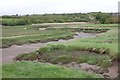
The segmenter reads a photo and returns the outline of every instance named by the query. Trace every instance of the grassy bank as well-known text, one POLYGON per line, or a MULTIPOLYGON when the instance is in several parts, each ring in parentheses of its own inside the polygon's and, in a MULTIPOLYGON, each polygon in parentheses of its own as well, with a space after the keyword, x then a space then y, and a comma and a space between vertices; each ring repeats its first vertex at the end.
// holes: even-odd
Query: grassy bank
POLYGON ((95 38, 90 38, 80 39, 73 41, 69 43, 68 42, 64 43, 57 43, 59 44, 63 44, 67 46, 70 46, 74 49, 89 49, 87 50, 92 49, 92 51, 94 51, 98 49, 98 53, 101 53, 102 50, 107 51, 105 53, 109 54, 110 56, 114 58, 118 58, 119 57, 118 52, 118 29, 114 28, 115 29, 112 29, 106 33, 103 33, 99 35, 95 38))
POLYGON ((115 28, 113 29, 112 29, 106 33, 99 34, 97 37, 93 38, 87 38, 77 39, 70 42, 58 42, 50 44, 49 44, 46 46, 42 48, 41 48, 37 51, 30 54, 26 54, 20 55, 15 58, 18 60, 37 60, 41 62, 45 62, 58 63, 56 64, 61 63, 69 63, 74 61, 75 62, 79 63, 83 63, 85 62, 90 64, 94 64, 105 67, 109 67, 112 60, 113 61, 118 59, 116 58, 120 58, 119 54, 118 53, 118 38, 117 34, 118 36, 117 29, 115 28), (88 51, 87 53, 83 51, 88 51), (93 53, 88 53, 88 52, 92 52, 93 53), (106 54, 108 55, 103 55, 106 54), (82 51, 84 52, 81 52, 82 51), (94 54, 95 53, 97 54, 94 54), (91 55, 92 54, 94 55, 91 55))
POLYGON ((109 62, 110 58, 108 55, 104 54, 100 55, 101 54, 97 54, 93 52, 84 51, 74 50, 69 50, 69 47, 68 47, 61 45, 53 45, 55 46, 51 45, 53 46, 48 46, 40 49, 39 51, 27 54, 19 55, 14 59, 16 60, 20 60, 18 61, 25 60, 31 61, 36 60, 38 60, 36 61, 41 62, 46 63, 46 62, 54 64, 68 64, 74 62, 76 62, 78 64, 83 63, 87 63, 91 65, 96 65, 100 66, 104 68, 108 68, 111 64, 111 62, 109 62))
POLYGON ((81 49, 91 51, 98 53, 102 53, 100 54, 105 53, 106 53, 110 55, 113 59, 120 57, 118 53, 118 29, 116 28, 112 28, 111 30, 106 33, 99 34, 97 37, 93 38, 88 38, 78 39, 71 42, 57 43, 52 43, 51 45, 55 44, 56 45, 61 44, 62 45, 69 46, 69 49, 72 50, 83 50, 81 49))
POLYGON ((59 27, 68 28, 66 27, 80 28, 86 27, 87 28, 91 27, 92 28, 102 28, 107 29, 112 27, 116 27, 119 25, 117 24, 87 24, 73 23, 59 23, 61 24, 55 23, 45 23, 41 24, 32 25, 20 26, 2 26, 2 37, 9 37, 13 36, 26 35, 40 34, 41 33, 46 31, 41 31, 43 30, 39 31, 38 28, 43 28, 56 27, 61 28, 59 27))
POLYGON ((81 27, 82 28, 73 28, 75 29, 71 28, 48 28, 45 30, 39 30, 40 27, 32 26, 3 26, 2 35, 3 33, 2 39, 3 43, 2 41, 2 47, 5 48, 10 46, 14 44, 19 45, 29 43, 33 43, 44 42, 55 41, 61 39, 68 39, 72 38, 73 34, 74 36, 76 31, 78 32, 83 31, 83 32, 98 33, 105 32, 110 29, 106 28, 96 28, 98 27, 90 29, 85 29, 81 27))
POLYGON ((23 44, 30 43, 45 42, 52 41, 60 39, 67 39, 72 38, 73 35, 75 35, 75 33, 68 29, 53 29, 55 30, 51 29, 49 29, 42 31, 34 29, 36 28, 26 27, 19 27, 15 26, 17 27, 3 27, 3 33, 2 42, 3 40, 2 45, 3 43, 2 47, 8 47, 14 44, 20 45, 23 44))
POLYGON ((75 23, 49 23, 37 24, 33 24, 33 27, 37 28, 35 27, 40 28, 47 28, 45 27, 54 28, 81 28, 83 27, 90 28, 88 27, 93 28, 105 28, 116 27, 119 25, 117 24, 90 24, 92 23, 88 24, 90 23, 82 24, 78 22, 79 23, 73 22, 75 23))
MULTIPOLYGON (((100 27, 100 25, 96 26, 92 27, 94 25, 92 25, 90 29, 86 28, 85 32, 99 32, 97 33, 103 32, 105 32, 101 30, 106 30, 110 29, 108 32, 104 33, 98 34, 98 36, 93 38, 84 38, 78 39, 68 42, 58 42, 50 43, 42 48, 34 52, 27 54, 18 55, 15 59, 20 61, 22 62, 18 62, 10 64, 3 65, 3 77, 14 77, 19 78, 23 77, 36 78, 95 78, 97 77, 98 78, 99 76, 92 74, 79 70, 63 67, 50 64, 46 64, 38 63, 39 62, 47 62, 55 64, 60 64, 58 63, 65 64, 75 62, 78 64, 83 63, 87 63, 92 65, 96 65, 100 66, 104 68, 107 68, 111 66, 113 61, 117 60, 117 58, 120 58, 120 54, 118 52, 118 31, 117 27, 116 27, 110 24, 110 25, 101 25, 103 27, 100 27), (24 62, 20 60, 28 60, 28 62, 24 62), (39 61, 37 62, 30 62, 34 60, 39 61)), ((71 38, 75 33, 75 31, 81 31, 81 29, 80 28, 87 27, 89 26, 82 26, 78 25, 79 28, 72 29, 64 28, 65 29, 52 29, 50 28, 46 30, 42 31, 38 30, 41 26, 37 26, 31 27, 33 26, 27 27, 16 27, 16 30, 14 30, 15 25, 12 30, 11 27, 4 27, 3 31, 4 35, 2 38, 3 40, 3 44, 11 45, 14 44, 18 44, 22 42, 24 42, 22 44, 26 43, 30 42, 28 43, 39 41, 37 42, 41 41, 45 42, 53 40, 57 40, 61 38, 66 39, 71 38), (16 35, 15 33, 16 31, 16 35)), ((63 26, 66 27, 65 26, 69 27, 66 25, 63 26)), ((75 27, 75 24, 74 26, 71 27, 75 27)))
POLYGON ((34 62, 17 62, 15 63, 3 65, 3 78, 96 78, 100 77, 100 76, 93 74, 88 73, 81 70, 72 69, 60 66, 58 66, 50 64, 45 64, 34 62))

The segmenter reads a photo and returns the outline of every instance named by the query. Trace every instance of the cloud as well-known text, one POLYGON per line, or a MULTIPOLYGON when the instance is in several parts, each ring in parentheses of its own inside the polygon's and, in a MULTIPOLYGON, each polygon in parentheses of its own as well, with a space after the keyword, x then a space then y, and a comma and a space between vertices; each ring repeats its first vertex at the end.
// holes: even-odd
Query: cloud
POLYGON ((0 3, 0 15, 9 14, 36 14, 51 13, 67 13, 82 12, 92 12, 96 11, 95 12, 99 11, 106 12, 117 12, 118 10, 118 1, 120 0, 1 0, 0 3))

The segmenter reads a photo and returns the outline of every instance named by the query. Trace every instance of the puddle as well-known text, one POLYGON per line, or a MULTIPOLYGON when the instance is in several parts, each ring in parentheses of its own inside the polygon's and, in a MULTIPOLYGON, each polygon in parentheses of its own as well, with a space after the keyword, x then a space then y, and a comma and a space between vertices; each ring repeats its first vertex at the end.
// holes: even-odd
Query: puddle
POLYGON ((46 30, 48 28, 39 28, 39 30, 46 30))
POLYGON ((77 32, 75 33, 78 35, 74 36, 73 35, 74 39, 77 38, 87 38, 92 37, 96 37, 97 33, 89 33, 79 32, 81 33, 77 32))
POLYGON ((73 36, 73 39, 66 40, 62 39, 58 40, 58 42, 67 42, 75 39, 84 38, 92 38, 97 36, 99 34, 97 33, 89 33, 79 32, 75 32, 76 34, 77 35, 73 36))

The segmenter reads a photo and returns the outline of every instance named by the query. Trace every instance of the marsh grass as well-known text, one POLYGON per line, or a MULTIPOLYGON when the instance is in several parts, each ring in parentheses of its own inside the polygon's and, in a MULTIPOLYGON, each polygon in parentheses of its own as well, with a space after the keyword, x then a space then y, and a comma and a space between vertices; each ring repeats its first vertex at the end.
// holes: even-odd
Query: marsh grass
MULTIPOLYGON (((64 42, 60 43, 62 42, 51 43, 47 45, 42 48, 41 48, 36 52, 40 55, 37 56, 40 56, 39 61, 55 63, 69 63, 73 61, 79 63, 86 63, 96 65, 98 65, 102 67, 109 67, 111 65, 111 61, 116 60, 118 60, 116 59, 120 57, 118 56, 118 52, 117 48, 118 50, 117 33, 117 29, 114 28, 109 31, 105 33, 103 33, 94 38, 89 38, 77 39, 70 42, 64 42), (108 41, 111 40, 111 42, 108 41)), ((20 57, 22 58, 21 55, 20 57)))
POLYGON ((66 55, 60 55, 62 56, 55 57, 52 61, 53 65, 54 64, 58 63, 56 64, 60 63, 65 64, 72 62, 72 58, 73 60, 72 56, 66 55))
POLYGON ((18 59, 23 60, 30 60, 34 58, 34 60, 37 60, 39 62, 47 62, 55 64, 59 64, 59 63, 63 64, 72 63, 70 62, 75 62, 79 64, 82 63, 87 63, 92 65, 96 65, 99 64, 99 66, 103 66, 104 67, 102 64, 103 64, 107 65, 105 67, 109 67, 109 65, 107 64, 110 64, 105 62, 108 60, 109 62, 110 58, 111 57, 107 58, 109 56, 106 54, 101 54, 85 51, 76 51, 72 50, 72 51, 67 48, 67 46, 61 45, 57 46, 59 45, 54 45, 54 48, 53 45, 51 46, 48 47, 48 46, 41 48, 37 51, 33 53, 19 55, 14 59, 16 60, 20 60, 18 59), (104 59, 106 61, 100 61, 104 59), (34 57, 37 56, 36 58, 34 57), (106 58, 101 58, 104 57, 106 58), (103 63, 100 63, 101 62, 103 63))
MULTIPOLYGON (((72 38, 73 35, 75 35, 75 33, 74 32, 71 32, 71 30, 68 29, 63 29, 62 31, 61 29, 54 29, 53 31, 51 28, 50 30, 46 30, 46 31, 36 31, 36 33, 34 32, 34 30, 31 30, 27 33, 27 31, 24 33, 24 30, 23 33, 22 33, 22 30, 21 29, 19 34, 19 30, 18 33, 17 33, 16 34, 14 33, 15 31, 12 30, 9 30, 9 31, 7 30, 7 31, 4 31, 4 29, 3 29, 3 33, 4 34, 2 38, 2 40, 3 42, 2 42, 2 47, 8 47, 11 46, 11 45, 16 44, 16 45, 22 45, 22 44, 26 44, 27 43, 49 42, 49 41, 55 41, 60 39, 69 39, 69 38, 72 38), (4 37, 4 36, 8 36, 8 37, 4 37), (20 34, 23 34, 23 35, 20 35, 20 34), (17 35, 20 35, 20 36, 17 36, 17 35), (9 33, 8 35, 7 33, 9 33), (16 35, 15 37, 14 35, 16 35), (11 31, 9 32, 9 31, 11 31), (31 32, 29 33, 29 32, 31 32), (34 33, 32 34, 32 33, 34 33), (26 35, 26 34, 28 34, 26 35), (37 34, 35 35, 35 34, 37 34), (45 34, 43 35, 43 34, 45 34), (8 32, 7 31, 8 31, 8 32), (13 32, 12 32, 13 31, 13 32), (33 32, 32 32, 33 31, 33 32), (4 33, 5 33, 5 34, 4 33), (29 35, 30 34, 30 35, 29 35), (12 36, 11 35, 12 35, 12 36), (11 37, 10 36, 11 36, 11 37)), ((9 28, 8 28, 9 29, 9 28)), ((16 29, 15 29, 16 30, 16 29)))
MULTIPOLYGON (((3 26, 2 29, 2 35, 3 33, 1 40, 2 38, 3 43, 2 41, 2 45, 1 47, 5 48, 15 44, 18 45, 20 45, 30 43, 46 42, 53 41, 58 41, 60 39, 69 39, 73 38, 73 37, 75 34, 75 32, 80 32, 82 31, 88 33, 100 33, 105 32, 109 30, 110 29, 106 27, 104 28, 105 27, 101 28, 96 27, 88 28, 81 28, 83 27, 73 28, 69 28, 69 25, 67 25, 68 27, 61 28, 57 27, 59 28, 53 28, 54 26, 53 24, 52 27, 48 28, 45 30, 39 30, 39 25, 38 27, 29 25, 25 25, 27 26, 3 26)), ((73 25, 73 27, 74 27, 77 25, 73 25)), ((80 26, 79 24, 78 26, 80 26)))
MULTIPOLYGON (((98 79, 98 76, 84 72, 80 70, 72 69, 68 68, 64 68, 60 66, 56 66, 51 64, 43 64, 37 63, 40 62, 57 64, 61 63, 65 64, 73 62, 77 62, 78 64, 82 63, 86 63, 100 66, 104 68, 107 68, 111 66, 111 61, 117 60, 117 58, 120 58, 118 51, 118 31, 116 27, 115 26, 117 25, 108 25, 104 24, 106 25, 98 25, 94 27, 98 28, 98 26, 102 26, 102 28, 110 26, 113 26, 108 32, 100 34, 97 37, 93 38, 87 38, 77 39, 70 42, 61 42, 51 43, 41 48, 35 52, 19 55, 14 59, 17 60, 28 60, 29 62, 21 62, 4 65, 3 66, 3 77, 25 77, 34 78, 32 77, 38 78, 36 77, 45 78, 68 78, 93 78, 97 77, 98 79), (39 61, 37 62, 31 62, 29 61, 32 60, 39 61)), ((56 38, 61 37, 57 34, 63 34, 61 35, 64 39, 69 32, 69 37, 70 37, 72 33, 73 35, 75 31, 73 28, 71 32, 71 28, 70 30, 70 34, 68 29, 59 29, 52 33, 52 31, 55 29, 50 29, 49 28, 47 33, 47 31, 40 33, 44 33, 45 39, 44 37, 41 38, 45 41, 47 40, 51 40, 50 37, 54 38, 53 37, 56 39, 56 38), (47 39, 46 37, 50 36, 47 39), (65 31, 68 30, 68 32, 65 31), (50 34, 49 32, 50 30, 50 34), (53 36, 51 36, 52 34, 53 36)), ((21 40, 21 42, 28 42, 28 40, 31 41, 30 38, 26 37, 28 38, 21 40)), ((6 41, 4 45, 10 45, 9 40, 7 41, 6 41)), ((11 36, 16 35, 15 34, 5 34, 7 36, 11 36)), ((20 43, 16 41, 10 39, 10 43, 11 42, 15 42, 20 43)), ((23 33, 16 33, 16 34, 17 35, 21 35, 23 33)), ((94 25, 87 25, 92 27, 94 25)), ((60 25, 59 25, 55 27, 60 27, 60 25)), ((77 25, 78 28, 81 25, 77 25)), ((41 40, 39 35, 39 40, 37 41, 41 40)), ((22 38, 20 38, 16 40, 20 40, 22 38)), ((22 32, 26 35, 27 33, 22 32)), ((36 38, 34 36, 34 39, 38 39, 36 38)), ((68 26, 68 25, 64 25, 64 26, 68 26)), ((73 26, 71 25, 69 25, 69 26, 73 26)), ((32 38, 33 40, 33 37, 31 37, 32 38)), ((30 34, 32 34, 31 32, 30 34)), ((34 40, 32 41, 34 42, 34 40)), ((34 34, 34 31, 33 32, 34 34)))
POLYGON ((14 78, 12 77, 17 78, 96 78, 100 77, 99 78, 101 77, 98 75, 89 73, 81 70, 73 69, 68 68, 60 66, 50 64, 46 64, 35 62, 29 62, 31 61, 27 62, 23 61, 21 62, 17 62, 9 64, 3 65, 3 78, 14 78))

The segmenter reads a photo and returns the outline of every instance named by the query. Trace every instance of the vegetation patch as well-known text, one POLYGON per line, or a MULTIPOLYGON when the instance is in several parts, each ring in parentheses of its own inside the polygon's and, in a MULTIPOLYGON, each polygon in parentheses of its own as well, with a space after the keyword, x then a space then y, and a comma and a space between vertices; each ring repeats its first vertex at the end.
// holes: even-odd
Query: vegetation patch
POLYGON ((1 47, 5 48, 10 46, 14 44, 19 45, 25 44, 28 43, 34 43, 43 42, 41 43, 52 41, 58 41, 60 39, 65 39, 65 40, 73 38, 73 37, 75 34, 75 32, 79 32, 83 31, 81 32, 94 33, 100 33, 108 31, 110 29, 104 29, 106 28, 100 29, 95 28, 93 29, 88 29, 76 28, 70 29, 72 28, 49 28, 43 31, 38 30, 36 29, 32 26, 4 26, 3 29, 2 45, 1 47))
POLYGON ((72 62, 72 57, 67 55, 60 55, 62 56, 55 57, 52 62, 52 63, 57 64, 55 63, 59 64, 58 63, 66 64, 72 62))
POLYGON ((46 64, 35 62, 27 62, 23 61, 21 62, 17 62, 9 64, 6 64, 1 67, 3 67, 3 71, 2 74, 3 78, 14 78, 12 77, 17 78, 99 78, 102 76, 98 75, 89 73, 81 70, 73 69, 68 68, 60 66, 50 64, 46 64))
POLYGON ((39 62, 47 62, 55 64, 60 64, 58 63, 63 64, 65 64, 73 62, 77 62, 78 64, 83 63, 87 63, 89 64, 102 66, 102 64, 103 64, 107 65, 104 67, 108 67, 110 66, 110 62, 109 59, 110 61, 110 56, 109 58, 107 54, 101 54, 103 55, 95 53, 86 51, 77 51, 71 50, 73 51, 69 50, 70 49, 66 46, 62 45, 56 45, 52 46, 54 45, 50 46, 48 48, 48 46, 41 48, 37 51, 33 53, 31 53, 19 55, 14 59, 17 60, 37 60, 39 62), (103 56, 104 58, 104 59, 102 58, 103 56), (104 61, 102 61, 103 59, 104 61), (65 47, 62 47, 63 46, 65 47), (108 62, 105 61, 108 61, 108 62))
POLYGON ((3 34, 4 34, 2 38, 2 47, 8 47, 14 44, 20 45, 22 44, 31 43, 46 42, 52 41, 56 41, 60 39, 68 39, 72 38, 73 35, 75 35, 75 33, 68 29, 62 29, 64 30, 59 29, 49 30, 42 31, 38 31, 33 29, 32 31, 31 29, 29 30, 30 29, 23 31, 25 30, 21 30, 23 27, 17 28, 14 27, 12 30, 12 27, 6 27, 4 28, 3 29, 3 34), (18 33, 16 33, 17 31, 18 31, 18 33), (19 31, 17 30, 19 30, 21 31, 19 31))
MULTIPOLYGON (((95 27, 94 29, 90 28, 73 28, 75 29, 69 28, 58 28, 60 29, 54 28, 49 28, 43 31, 40 31, 36 29, 33 29, 33 27, 29 26, 29 28, 23 30, 23 33, 19 32, 15 34, 13 33, 9 33, 12 31, 10 30, 6 29, 8 28, 10 29, 7 25, 7 27, 5 25, 4 30, 9 32, 7 33, 5 33, 3 38, 3 45, 8 46, 6 45, 21 44, 39 42, 46 42, 54 40, 65 39, 72 38, 72 36, 76 34, 74 33, 80 31, 93 33, 92 32, 100 33, 102 34, 98 34, 96 37, 92 38, 86 38, 76 39, 69 42, 56 42, 50 43, 47 45, 34 52, 30 53, 23 54, 19 55, 15 58, 16 61, 20 61, 24 60, 29 61, 35 61, 43 63, 48 63, 66 65, 64 64, 69 64, 74 62, 78 64, 78 65, 82 63, 86 63, 91 65, 95 65, 99 66, 103 68, 107 68, 111 66, 114 61, 118 60, 118 58, 120 58, 118 51, 118 31, 116 27, 112 27, 102 28, 95 27), (33 34, 30 36, 28 36, 28 34, 33 34), (22 33, 22 36, 18 36, 21 35, 22 33), (25 31, 28 30, 28 32, 25 31), (102 33, 105 32, 107 33, 102 33), (35 34, 37 33, 38 35, 35 34), (109 32, 106 32, 107 31, 109 32), (15 37, 16 36, 18 37, 15 37)), ((24 62, 18 62, 18 63, 3 66, 5 67, 7 67, 3 69, 7 72, 3 73, 6 74, 8 71, 8 74, 7 75, 11 76, 15 76, 19 77, 21 74, 17 74, 13 70, 13 72, 12 71, 13 67, 14 64, 15 66, 16 71, 20 65, 26 66, 24 63, 24 62), (11 71, 7 69, 10 67, 11 67, 12 65, 11 71), (13 75, 9 74, 9 73, 15 73, 15 75, 13 75)), ((23 77, 24 77, 27 75, 32 75, 34 75, 30 73, 35 71, 29 70, 25 71, 26 74, 22 73, 23 77), (31 71, 30 72, 27 72, 27 71, 31 71)), ((53 77, 51 74, 51 73, 55 73, 54 72, 50 72, 50 76, 49 75, 43 76, 41 72, 41 74, 39 74, 40 77, 53 77)), ((46 74, 49 73, 50 70, 49 69, 45 69, 42 71, 40 71, 46 74), (47 70, 47 72, 45 71, 44 70, 47 70)), ((29 67, 33 65, 33 63, 25 62, 27 64, 29 65, 29 67)), ((59 74, 62 73, 58 71, 59 77, 67 77, 59 74)), ((18 28, 17 31, 22 29, 24 28, 19 26, 19 30, 18 28)), ((35 75, 31 77, 38 77, 38 75, 36 74, 34 74, 35 75)), ((58 77, 57 73, 54 77, 56 77, 54 78, 58 77)), ((41 68, 38 70, 43 70, 41 69, 43 68, 39 66, 41 68)), ((37 66, 38 66, 38 63, 34 65, 37 66)), ((90 75, 86 76, 84 77, 90 77, 88 76, 90 75)), ((75 77, 78 77, 77 74, 75 77)), ((14 33, 14 29, 12 30, 14 33)), ((71 75, 71 73, 67 72, 71 75)), ((19 71, 21 69, 20 67, 19 71)), ((71 77, 73 77, 75 76, 71 76, 71 77)), ((23 67, 22 69, 24 70, 23 67)), ((55 71, 53 68, 52 69, 55 71)), ((5 76, 6 78, 6 75, 4 75, 5 76)), ((70 77, 70 76, 67 76, 68 77, 70 77)), ((106 26, 105 24, 104 26, 106 26)), ((34 66, 33 67, 34 69, 34 66)))
POLYGON ((95 12, 91 12, 93 13, 85 13, 87 14, 82 13, 78 13, 64 14, 49 14, 37 15, 39 14, 35 15, 36 14, 31 15, 27 15, 23 16, 25 15, 22 16, 17 14, 15 15, 3 15, 2 17, 2 21, 0 21, 2 24, 2 25, 7 26, 11 26, 22 25, 26 25, 40 23, 58 23, 73 22, 85 22, 100 23, 105 24, 105 23, 109 24, 112 23, 116 24, 114 23, 118 23, 118 17, 114 12, 113 14, 109 13, 95 12))
MULTIPOLYGON (((113 29, 107 32, 108 33, 103 33, 100 35, 94 38, 89 38, 77 39, 70 42, 61 42, 63 43, 59 42, 58 44, 58 42, 50 44, 48 44, 48 45, 40 49, 33 54, 38 56, 35 60, 42 62, 46 62, 55 63, 59 64, 60 63, 64 64, 65 63, 77 62, 78 64, 81 63, 86 63, 96 65, 98 65, 102 67, 106 67, 104 68, 111 66, 111 61, 117 60, 118 57, 119 59, 118 52, 117 53, 118 46, 115 44, 118 44, 117 39, 117 34, 116 29, 113 29), (109 42, 109 40, 112 40, 112 42, 109 42)), ((18 56, 24 60, 25 60, 25 59, 21 57, 23 56, 18 56)), ((17 61, 17 56, 16 59, 17 61)), ((29 55, 28 53, 27 55, 29 55)))

